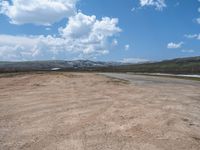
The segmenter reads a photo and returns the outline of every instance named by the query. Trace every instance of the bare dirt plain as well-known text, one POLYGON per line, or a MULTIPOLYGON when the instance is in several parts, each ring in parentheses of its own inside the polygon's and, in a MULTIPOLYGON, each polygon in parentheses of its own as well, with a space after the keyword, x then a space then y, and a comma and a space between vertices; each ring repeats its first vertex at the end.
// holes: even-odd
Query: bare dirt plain
POLYGON ((99 74, 89 73, 53 73, 39 74, 34 73, 0 78, 0 150, 27 150, 83 150, 200 150, 200 82, 191 81, 176 79, 169 79, 161 77, 155 77, 112 74, 107 75, 129 80, 126 81, 107 77, 99 74))

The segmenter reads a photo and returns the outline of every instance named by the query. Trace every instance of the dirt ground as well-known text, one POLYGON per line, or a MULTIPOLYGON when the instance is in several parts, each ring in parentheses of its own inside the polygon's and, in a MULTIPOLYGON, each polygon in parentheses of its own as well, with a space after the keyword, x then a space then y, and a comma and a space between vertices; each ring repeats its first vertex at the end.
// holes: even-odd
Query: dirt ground
POLYGON ((3 150, 99 150, 200 150, 200 82, 188 81, 177 79, 168 79, 161 77, 135 76, 131 75, 127 77, 127 81, 108 77, 99 74, 91 73, 45 73, 38 74, 35 73, 31 74, 24 74, 13 76, 0 76, 0 149, 3 150))

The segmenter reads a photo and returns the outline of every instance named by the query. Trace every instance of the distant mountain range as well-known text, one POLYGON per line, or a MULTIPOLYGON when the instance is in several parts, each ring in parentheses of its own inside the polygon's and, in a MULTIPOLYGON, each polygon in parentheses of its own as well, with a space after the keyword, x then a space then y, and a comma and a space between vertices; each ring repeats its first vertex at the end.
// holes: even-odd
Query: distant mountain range
POLYGON ((96 61, 84 60, 66 61, 58 60, 52 61, 35 61, 17 62, 0 62, 0 72, 7 72, 26 71, 49 71, 64 70, 69 71, 78 70, 76 71, 85 70, 90 70, 92 69, 105 67, 118 66, 123 65, 123 63, 117 62, 104 62, 96 61))
POLYGON ((110 67, 105 68, 101 68, 101 71, 105 71, 122 72, 127 72, 146 73, 161 73, 180 74, 200 74, 200 56, 196 57, 180 58, 179 58, 171 60, 166 60, 159 62, 148 62, 140 64, 127 64, 115 67, 109 68, 110 67))
POLYGON ((166 73, 183 74, 181 73, 188 74, 200 74, 200 55, 199 57, 179 58, 171 60, 167 60, 159 62, 148 62, 137 64, 132 64, 117 62, 108 62, 94 61, 86 60, 64 61, 57 60, 53 61, 37 61, 17 62, 0 62, 0 72, 10 72, 31 71, 59 71, 57 70, 64 71, 91 71, 112 72, 126 72, 159 73, 166 73))

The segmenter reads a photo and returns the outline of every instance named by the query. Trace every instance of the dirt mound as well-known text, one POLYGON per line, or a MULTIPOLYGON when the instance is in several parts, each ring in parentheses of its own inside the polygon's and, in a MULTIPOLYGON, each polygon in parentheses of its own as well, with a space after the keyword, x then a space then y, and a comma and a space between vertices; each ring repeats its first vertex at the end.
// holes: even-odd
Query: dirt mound
MULTIPOLYGON (((43 149, 50 150, 151 150, 200 150, 200 86, 197 84, 186 84, 182 81, 178 80, 178 82, 169 82, 158 77, 155 79, 160 81, 158 85, 153 82, 144 82, 140 83, 138 78, 133 78, 131 82, 124 80, 114 79, 99 75, 86 73, 62 73, 30 74, 24 74, 24 75, 0 78, 0 149, 4 150, 13 149, 26 150, 24 149, 37 150, 43 149)), ((146 77, 145 80, 151 81, 151 77, 146 77)))

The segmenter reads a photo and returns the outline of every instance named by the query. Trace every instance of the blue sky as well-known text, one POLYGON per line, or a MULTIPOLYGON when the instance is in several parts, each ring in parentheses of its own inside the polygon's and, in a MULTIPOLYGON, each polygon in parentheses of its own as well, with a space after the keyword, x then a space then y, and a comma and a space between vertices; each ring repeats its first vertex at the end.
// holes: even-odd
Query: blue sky
POLYGON ((0 0, 0 61, 50 60, 53 59, 63 59, 67 60, 80 59, 88 59, 108 61, 138 62, 148 60, 155 61, 180 57, 196 56, 200 55, 200 0, 50 0, 9 0, 11 1, 0 0))

